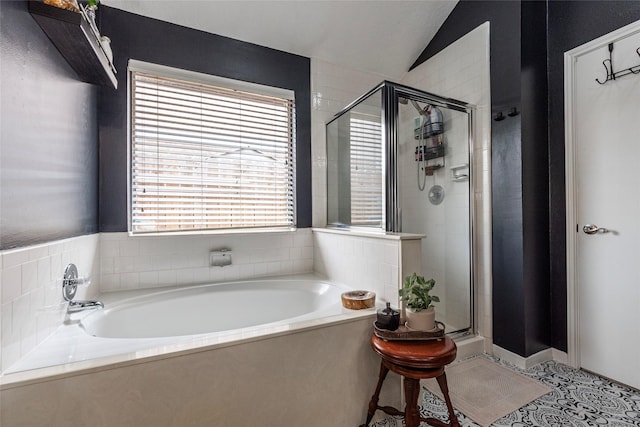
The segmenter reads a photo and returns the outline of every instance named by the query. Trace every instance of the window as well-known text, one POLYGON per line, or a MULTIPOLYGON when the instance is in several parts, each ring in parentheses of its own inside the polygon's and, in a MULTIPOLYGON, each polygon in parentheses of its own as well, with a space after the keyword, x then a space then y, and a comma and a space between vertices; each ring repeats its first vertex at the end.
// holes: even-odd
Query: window
POLYGON ((381 225, 382 217, 382 143, 381 124, 379 120, 363 116, 359 119, 353 112, 350 121, 350 133, 351 197, 351 225, 376 226, 381 225))
POLYGON ((130 121, 130 231, 135 233, 295 226, 295 108, 293 92, 204 75, 131 60, 129 65, 130 121))

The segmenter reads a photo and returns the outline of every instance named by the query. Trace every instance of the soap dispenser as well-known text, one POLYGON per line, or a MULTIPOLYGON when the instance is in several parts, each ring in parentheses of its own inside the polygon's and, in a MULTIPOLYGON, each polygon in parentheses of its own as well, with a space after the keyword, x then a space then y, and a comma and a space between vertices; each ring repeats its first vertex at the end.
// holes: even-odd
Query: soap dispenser
POLYGON ((386 302, 386 308, 377 311, 377 320, 375 324, 376 328, 394 331, 399 328, 400 316, 399 311, 395 310, 390 306, 390 302, 386 302))

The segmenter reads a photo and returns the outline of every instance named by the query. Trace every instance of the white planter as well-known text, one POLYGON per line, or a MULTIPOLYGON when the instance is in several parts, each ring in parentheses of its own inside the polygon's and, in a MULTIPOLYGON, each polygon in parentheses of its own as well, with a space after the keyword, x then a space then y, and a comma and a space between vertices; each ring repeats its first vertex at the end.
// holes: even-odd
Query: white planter
POLYGON ((435 310, 432 306, 431 308, 417 312, 415 312, 410 308, 406 308, 407 327, 413 330, 422 331, 432 331, 435 327, 435 310))

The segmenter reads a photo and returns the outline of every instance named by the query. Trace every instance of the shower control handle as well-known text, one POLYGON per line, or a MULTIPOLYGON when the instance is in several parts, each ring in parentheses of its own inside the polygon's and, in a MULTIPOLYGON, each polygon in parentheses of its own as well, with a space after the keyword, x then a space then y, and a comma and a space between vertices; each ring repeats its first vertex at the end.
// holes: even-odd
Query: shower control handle
POLYGON ((609 230, 605 228, 598 227, 597 225, 591 224, 586 224, 583 228, 583 232, 586 234, 593 235, 599 233, 605 233, 609 232, 609 230))

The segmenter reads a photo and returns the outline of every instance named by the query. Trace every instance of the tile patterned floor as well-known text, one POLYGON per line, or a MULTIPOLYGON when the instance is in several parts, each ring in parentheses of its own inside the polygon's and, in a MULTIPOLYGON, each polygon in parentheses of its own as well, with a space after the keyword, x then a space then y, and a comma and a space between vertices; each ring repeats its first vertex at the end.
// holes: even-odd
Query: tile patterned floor
MULTIPOLYGON (((532 426, 547 427, 584 427, 589 426, 640 427, 640 392, 617 384, 587 372, 574 369, 556 362, 547 362, 526 370, 522 370, 498 359, 487 356, 479 357, 487 357, 495 362, 541 382, 551 387, 553 391, 543 396, 495 422, 492 426, 501 427, 528 427, 532 426)), ((425 390, 422 406, 424 416, 429 412, 446 421, 446 407, 443 401, 425 390)), ((398 417, 388 417, 371 426, 378 427, 397 427, 404 426, 404 422, 398 417)), ((479 427, 471 419, 456 411, 462 427, 479 427)))

